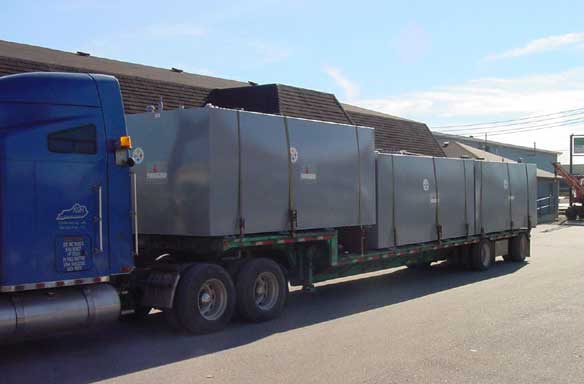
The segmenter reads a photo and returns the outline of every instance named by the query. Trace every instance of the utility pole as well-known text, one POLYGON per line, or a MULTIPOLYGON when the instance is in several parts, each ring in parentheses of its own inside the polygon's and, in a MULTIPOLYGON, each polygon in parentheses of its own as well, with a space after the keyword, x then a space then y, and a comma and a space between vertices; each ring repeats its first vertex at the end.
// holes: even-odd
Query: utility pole
MULTIPOLYGON (((574 134, 570 134, 570 156, 569 171, 570 175, 573 175, 573 142, 574 134)), ((572 187, 570 187, 569 192, 569 206, 571 207, 573 204, 573 192, 572 187)))

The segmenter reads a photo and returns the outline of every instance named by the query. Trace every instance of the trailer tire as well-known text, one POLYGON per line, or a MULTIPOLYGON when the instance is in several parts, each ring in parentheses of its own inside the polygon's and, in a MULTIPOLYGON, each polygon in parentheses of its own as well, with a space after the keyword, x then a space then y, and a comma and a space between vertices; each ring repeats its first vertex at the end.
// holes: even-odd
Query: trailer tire
POLYGON ((520 233, 519 235, 509 240, 509 253, 505 259, 506 261, 519 262, 524 262, 529 255, 530 249, 530 240, 526 233, 520 233))
POLYGON ((224 328, 231 319, 235 309, 236 293, 231 277, 221 266, 212 264, 196 264, 185 271, 181 277, 177 289, 173 309, 175 313, 169 316, 175 315, 178 322, 188 333, 201 334, 215 332, 224 328))
POLYGON ((237 297, 237 307, 239 315, 244 319, 253 322, 260 322, 273 319, 281 315, 286 304, 288 292, 288 282, 279 264, 272 260, 267 258, 255 258, 249 260, 243 265, 238 274, 236 283, 237 297))
POLYGON ((471 250, 471 261, 472 269, 478 271, 484 271, 489 269, 492 265, 494 261, 495 257, 495 253, 494 244, 488 239, 482 239, 477 243, 472 245, 471 250))

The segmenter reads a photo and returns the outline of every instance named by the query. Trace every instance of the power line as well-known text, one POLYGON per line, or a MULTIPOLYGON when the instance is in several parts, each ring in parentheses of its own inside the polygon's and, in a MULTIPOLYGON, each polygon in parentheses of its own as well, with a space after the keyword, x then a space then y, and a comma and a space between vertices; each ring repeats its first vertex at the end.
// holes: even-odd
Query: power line
POLYGON ((456 132, 471 132, 479 130, 490 129, 496 130, 501 128, 505 128, 511 126, 521 126, 525 125, 526 127, 534 123, 544 122, 545 121, 551 124, 556 122, 552 120, 558 120, 573 116, 582 115, 584 114, 584 111, 578 111, 580 112, 567 113, 561 116, 542 118, 532 120, 523 122, 516 122, 504 124, 493 126, 488 126, 472 128, 460 128, 440 130, 445 133, 456 132))
POLYGON ((535 131, 566 126, 574 125, 584 123, 584 118, 578 118, 580 119, 568 120, 560 124, 535 126, 518 129, 510 129, 502 131, 495 131, 497 132, 488 131, 473 133, 473 135, 484 135, 485 133, 489 136, 493 136, 513 134, 527 132, 535 131))
POLYGON ((486 125, 493 125, 518 121, 529 120, 542 117, 546 117, 566 113, 579 111, 583 111, 584 107, 582 108, 573 109, 569 110, 565 110, 553 113, 532 116, 514 119, 488 122, 480 123, 467 124, 457 125, 451 125, 431 127, 434 129, 443 128, 449 128, 468 127, 486 125))

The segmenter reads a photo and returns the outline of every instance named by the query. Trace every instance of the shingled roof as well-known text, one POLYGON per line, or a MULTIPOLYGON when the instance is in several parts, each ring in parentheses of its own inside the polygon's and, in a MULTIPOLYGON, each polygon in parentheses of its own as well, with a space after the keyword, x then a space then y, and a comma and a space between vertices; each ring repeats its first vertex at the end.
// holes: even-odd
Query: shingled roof
POLYGON ((188 107, 201 106, 209 102, 221 106, 242 108, 259 112, 283 114, 289 116, 342 123, 363 125, 375 128, 376 145, 379 150, 394 152, 403 150, 415 153, 437 156, 444 156, 443 151, 433 137, 425 124, 345 104, 341 104, 333 94, 279 84, 253 86, 249 83, 136 64, 96 57, 81 53, 72 53, 0 40, 0 76, 25 72, 42 71, 83 72, 108 74, 117 77, 120 83, 126 113, 131 114, 144 112, 148 106, 157 104, 162 97, 165 109, 174 109, 181 106, 188 107), (258 99, 251 103, 244 97, 235 100, 235 95, 253 94, 258 99))
POLYGON ((255 86, 213 90, 210 94, 208 100, 211 104, 227 108, 242 108, 250 111, 274 114, 279 114, 294 117, 348 124, 353 124, 341 105, 333 94, 278 84, 268 84, 255 86))
POLYGON ((392 152, 405 151, 420 154, 441 157, 445 156, 444 152, 441 147, 431 133, 426 124, 373 111, 350 105, 342 104, 353 122, 358 125, 367 126, 376 128, 375 135, 377 149, 386 152, 392 152))

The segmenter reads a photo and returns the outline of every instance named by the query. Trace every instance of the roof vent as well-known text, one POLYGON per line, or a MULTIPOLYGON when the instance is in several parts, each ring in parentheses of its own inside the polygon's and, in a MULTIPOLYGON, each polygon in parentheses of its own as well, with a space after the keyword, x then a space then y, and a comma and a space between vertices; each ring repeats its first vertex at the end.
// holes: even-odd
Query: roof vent
POLYGON ((85 52, 81 51, 77 51, 76 54, 80 56, 86 57, 90 56, 90 53, 85 52))
POLYGON ((257 83, 252 81, 248 81, 248 84, 252 86, 256 86, 259 84, 257 83))
POLYGON ((181 73, 183 72, 183 70, 178 68, 172 67, 171 70, 172 72, 181 73))

